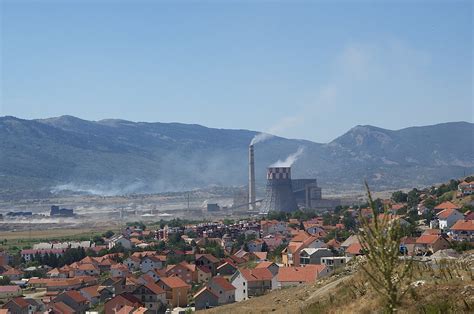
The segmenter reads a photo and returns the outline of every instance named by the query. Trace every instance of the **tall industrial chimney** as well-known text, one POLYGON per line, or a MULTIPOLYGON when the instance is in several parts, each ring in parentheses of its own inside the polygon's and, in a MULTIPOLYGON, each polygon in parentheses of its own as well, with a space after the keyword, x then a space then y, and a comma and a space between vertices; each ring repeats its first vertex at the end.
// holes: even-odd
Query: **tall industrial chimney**
POLYGON ((256 206, 256 197, 255 178, 255 174, 254 153, 254 146, 250 144, 249 149, 249 200, 249 210, 254 210, 256 206))

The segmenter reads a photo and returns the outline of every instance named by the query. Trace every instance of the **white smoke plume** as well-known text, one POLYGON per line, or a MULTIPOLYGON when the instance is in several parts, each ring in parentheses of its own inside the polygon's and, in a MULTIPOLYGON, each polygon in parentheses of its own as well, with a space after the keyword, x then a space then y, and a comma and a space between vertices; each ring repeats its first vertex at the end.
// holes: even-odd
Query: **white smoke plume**
POLYGON ((305 148, 303 147, 299 147, 297 151, 295 153, 291 154, 284 160, 279 160, 271 165, 269 166, 272 167, 291 167, 298 159, 304 152, 305 148))
POLYGON ((260 133, 256 135, 255 135, 250 144, 250 145, 254 145, 260 142, 266 141, 268 139, 272 138, 274 135, 267 133, 260 133))

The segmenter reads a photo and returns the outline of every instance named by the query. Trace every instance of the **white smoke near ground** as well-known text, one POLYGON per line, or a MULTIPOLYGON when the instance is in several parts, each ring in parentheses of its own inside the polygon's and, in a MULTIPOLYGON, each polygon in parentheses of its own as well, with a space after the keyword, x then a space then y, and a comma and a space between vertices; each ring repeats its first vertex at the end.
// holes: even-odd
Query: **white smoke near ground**
POLYGON ((291 154, 284 160, 279 160, 271 165, 269 166, 272 167, 291 167, 298 159, 304 152, 305 148, 303 147, 299 147, 297 151, 295 153, 291 154))

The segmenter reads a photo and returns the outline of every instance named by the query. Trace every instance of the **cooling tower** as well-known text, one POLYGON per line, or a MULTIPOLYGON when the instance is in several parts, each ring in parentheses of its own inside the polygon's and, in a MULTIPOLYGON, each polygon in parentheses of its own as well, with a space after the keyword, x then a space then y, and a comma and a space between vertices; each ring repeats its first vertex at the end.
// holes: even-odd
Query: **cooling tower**
POLYGON ((250 144, 249 149, 249 200, 249 210, 254 210, 256 205, 255 206, 256 198, 255 177, 254 153, 254 146, 250 144))
POLYGON ((298 209, 295 197, 293 192, 291 178, 291 167, 269 167, 267 171, 267 175, 266 196, 260 213, 267 213, 270 211, 281 211, 290 212, 298 209))

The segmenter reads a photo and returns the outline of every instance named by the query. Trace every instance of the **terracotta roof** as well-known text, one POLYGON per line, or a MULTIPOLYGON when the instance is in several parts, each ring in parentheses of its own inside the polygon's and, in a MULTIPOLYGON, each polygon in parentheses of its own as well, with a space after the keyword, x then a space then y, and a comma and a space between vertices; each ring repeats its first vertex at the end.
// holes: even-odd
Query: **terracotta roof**
POLYGON ((325 269, 326 265, 307 265, 304 267, 283 267, 279 268, 279 271, 276 279, 280 282, 303 282, 307 283, 310 282, 314 282, 318 278, 318 274, 325 269))
POLYGON ((258 259, 263 260, 267 259, 267 254, 269 253, 265 252, 253 252, 253 253, 258 259))
POLYGON ((99 286, 97 285, 94 286, 86 287, 80 290, 82 292, 84 292, 88 294, 89 296, 94 297, 99 297, 100 295, 100 293, 98 291, 99 286))
POLYGON ((432 244, 436 242, 440 237, 439 235, 422 235, 416 240, 416 244, 432 244))
POLYGON ((204 292, 205 292, 205 291, 209 293, 217 298, 219 297, 219 296, 206 286, 205 286, 197 292, 194 296, 194 298, 196 298, 204 292))
POLYGON ((76 313, 76 311, 64 303, 62 302, 54 302, 52 308, 57 311, 54 312, 58 312, 62 314, 72 314, 76 313))
POLYGON ((161 281, 167 286, 172 289, 175 288, 188 287, 190 286, 180 278, 176 276, 171 276, 173 277, 164 277, 160 278, 160 282, 161 281))
POLYGON ((16 297, 11 300, 21 308, 26 308, 30 305, 29 304, 23 297, 16 297))
POLYGON ((216 276, 212 278, 211 277, 211 282, 215 283, 225 291, 232 291, 236 289, 227 279, 221 276, 216 276))
POLYGON ((161 288, 161 287, 154 283, 150 282, 146 283, 148 284, 143 285, 154 293, 158 295, 158 294, 162 294, 166 292, 161 288))
POLYGON ((79 292, 75 290, 71 290, 63 293, 73 300, 78 303, 88 302, 88 300, 79 292))
POLYGON ((240 269, 240 271, 246 280, 250 282, 254 281, 271 280, 272 280, 273 276, 273 274, 266 268, 256 268, 254 269, 240 269))
POLYGON ((330 240, 326 243, 328 247, 338 248, 342 245, 337 241, 338 240, 332 239, 330 240))
POLYGON ((439 219, 446 219, 456 212, 457 210, 453 208, 448 208, 439 212, 437 215, 439 219))
POLYGON ((362 247, 360 243, 356 242, 357 243, 353 243, 344 251, 347 253, 356 255, 357 254, 361 254, 362 247))
POLYGON ((14 268, 11 268, 9 269, 2 274, 3 275, 22 275, 23 273, 23 272, 14 268))
POLYGON ((458 220, 451 228, 451 230, 468 231, 474 231, 474 220, 458 220))
POLYGON ((255 269, 262 268, 267 268, 273 264, 275 263, 268 261, 263 261, 261 262, 255 266, 255 269))
POLYGON ((437 229, 426 229, 423 233, 422 235, 437 235, 441 234, 441 230, 437 229))
POLYGON ((99 270, 96 265, 92 264, 82 264, 76 269, 86 271, 97 271, 99 270))
POLYGON ((200 259, 198 258, 204 257, 208 259, 211 263, 218 263, 219 261, 220 260, 211 254, 196 254, 196 260, 200 259))
POLYGON ((456 205, 449 201, 447 201, 440 204, 434 208, 435 210, 452 209, 458 209, 461 208, 457 205, 456 205))
POLYGON ((306 240, 306 239, 310 237, 310 234, 305 231, 301 231, 291 239, 291 242, 302 242, 306 240))
POLYGON ((21 288, 19 286, 15 285, 7 285, 3 286, 0 286, 0 292, 6 293, 7 292, 16 292, 21 291, 21 288))

